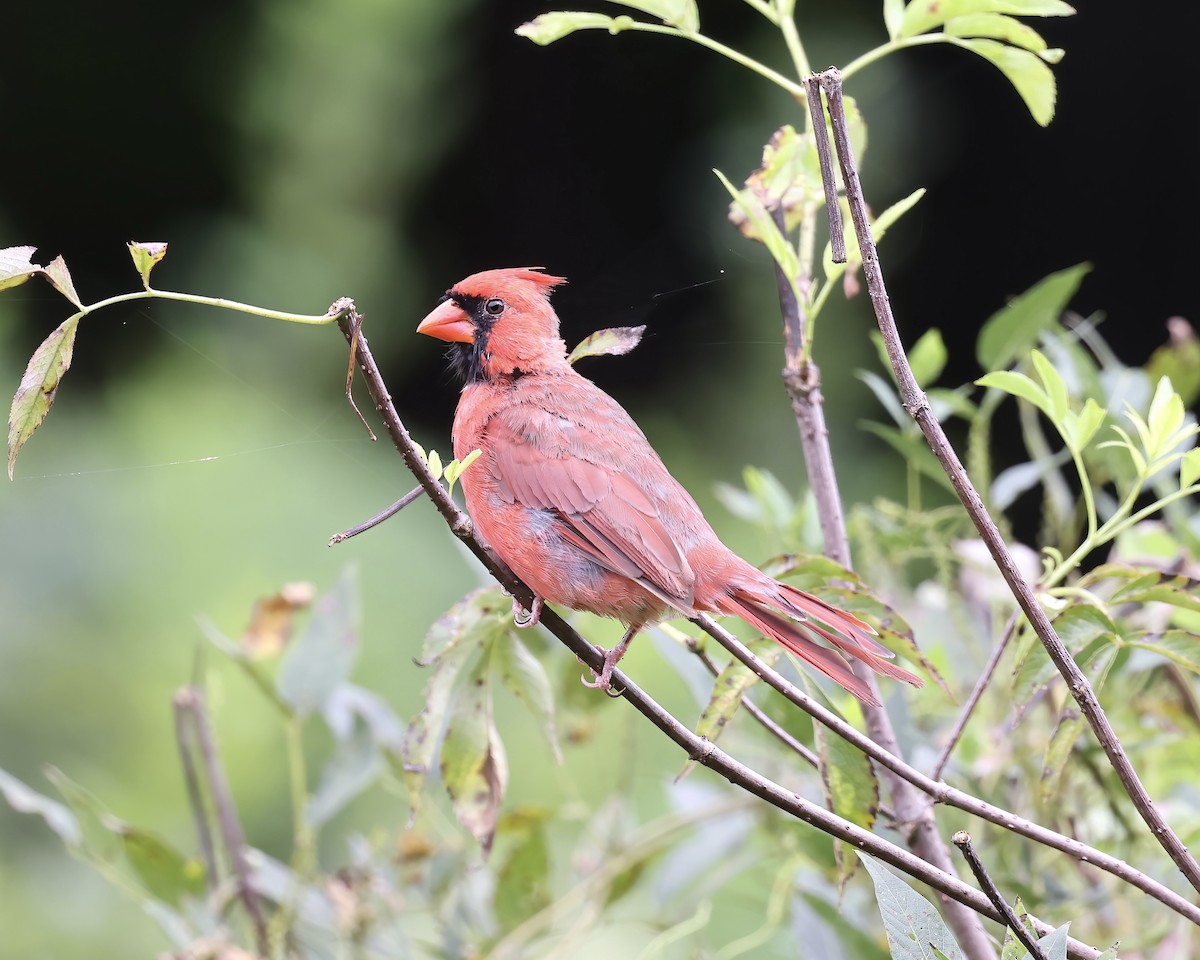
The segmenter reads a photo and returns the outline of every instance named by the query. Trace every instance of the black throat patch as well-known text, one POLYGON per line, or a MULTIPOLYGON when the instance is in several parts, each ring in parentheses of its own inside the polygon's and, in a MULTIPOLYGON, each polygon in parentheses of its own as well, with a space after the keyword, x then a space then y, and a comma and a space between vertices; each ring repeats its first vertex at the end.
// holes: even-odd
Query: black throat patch
POLYGON ((474 328, 474 340, 470 343, 455 342, 450 344, 447 357, 454 375, 465 384, 479 383, 488 379, 484 370, 484 361, 487 354, 488 341, 495 319, 484 310, 485 298, 474 295, 452 292, 446 295, 469 316, 474 328))

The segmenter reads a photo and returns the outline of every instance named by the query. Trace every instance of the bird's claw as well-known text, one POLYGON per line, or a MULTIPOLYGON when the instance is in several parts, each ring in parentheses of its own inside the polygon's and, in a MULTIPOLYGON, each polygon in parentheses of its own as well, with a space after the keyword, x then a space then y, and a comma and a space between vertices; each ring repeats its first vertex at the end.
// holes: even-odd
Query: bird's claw
POLYGON ((544 603, 543 598, 535 596, 531 607, 528 611, 515 597, 512 602, 513 617, 515 626, 519 628, 528 628, 534 626, 539 622, 544 603))

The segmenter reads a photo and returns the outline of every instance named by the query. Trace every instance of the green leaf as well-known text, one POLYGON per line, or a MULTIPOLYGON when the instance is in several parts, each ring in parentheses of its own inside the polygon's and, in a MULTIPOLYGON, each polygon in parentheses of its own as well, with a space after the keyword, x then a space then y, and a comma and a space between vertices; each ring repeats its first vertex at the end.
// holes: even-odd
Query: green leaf
POLYGON ((54 767, 47 767, 45 771, 47 777, 59 792, 75 817, 82 836, 77 849, 87 857, 99 863, 112 864, 118 861, 122 854, 121 842, 108 825, 117 821, 98 798, 54 767))
MULTIPOLYGON (((1062 641, 1077 659, 1081 658, 1086 650, 1091 650, 1090 656, 1095 656, 1100 648, 1093 645, 1099 642, 1114 646, 1118 643, 1119 630, 1112 620, 1099 608, 1083 603, 1076 603, 1066 608, 1053 621, 1055 629, 1062 641)), ((1060 674, 1040 642, 1033 641, 1026 655, 1018 666, 1014 681, 1013 700, 1018 712, 1023 711, 1033 697, 1060 674)))
POLYGON ((883 7, 883 18, 889 39, 894 40, 898 37, 903 24, 905 5, 904 0, 884 0, 883 7))
POLYGON ((39 815, 69 849, 77 848, 82 844, 83 834, 79 821, 67 806, 37 792, 4 770, 0 768, 0 791, 8 805, 18 812, 39 815))
POLYGON ((1151 461, 1169 453, 1175 445, 1176 435, 1183 425, 1185 412, 1182 400, 1175 391, 1169 379, 1164 376, 1158 382, 1150 406, 1146 422, 1150 438, 1147 444, 1147 452, 1151 461))
POLYGON ((588 29, 603 29, 615 31, 616 21, 611 17, 599 13, 568 11, 560 11, 542 14, 516 28, 515 33, 540 45, 545 46, 579 30, 588 29))
POLYGON ((875 373, 868 371, 858 370, 855 375, 866 384, 879 402, 887 411, 900 430, 910 429, 913 421, 901 403, 894 382, 890 382, 875 373))
POLYGON ((375 781, 383 768, 382 758, 374 731, 365 719, 355 715, 351 732, 337 740, 334 752, 323 770, 319 784, 306 805, 305 817, 310 826, 318 827, 327 822, 375 781))
POLYGON ((462 641, 470 641, 475 649, 492 642, 495 635, 508 629, 511 624, 511 602, 502 595, 498 587, 491 586, 480 588, 466 595, 432 624, 424 639, 419 665, 424 666, 436 663, 450 650, 462 641))
POLYGON ((954 938, 934 906, 902 880, 890 872, 881 862, 861 851, 855 851, 872 878, 888 943, 893 960, 928 960, 930 947, 939 950, 950 960, 963 960, 963 956, 954 938))
POLYGON ((21 449, 47 416, 62 378, 70 367, 73 354, 73 346, 79 321, 83 314, 77 313, 66 320, 47 337, 35 351, 28 364, 13 399, 8 420, 8 477, 13 478, 16 459, 21 449))
POLYGON ((1047 50, 1047 45, 1041 36, 1030 26, 1009 16, 993 12, 987 12, 956 17, 947 21, 943 30, 948 36, 961 37, 983 37, 998 40, 1040 54, 1047 50))
POLYGON ((127 245, 132 259, 141 277, 145 288, 150 290, 150 276, 153 269, 166 255, 168 244, 164 242, 144 242, 130 241, 127 245))
POLYGON ((452 493, 456 482, 466 470, 481 454, 481 449, 475 449, 460 461, 457 459, 446 465, 443 474, 447 484, 448 491, 452 493))
POLYGON ((1065 417, 1059 428, 1069 448, 1077 452, 1082 451, 1100 429, 1107 417, 1107 410, 1089 396, 1079 412, 1069 411, 1065 417))
MULTIPOLYGON (((915 206, 925 194, 925 188, 919 188, 883 211, 871 224, 872 237, 876 244, 882 240, 890 227, 905 213, 915 206)), ((845 271, 851 263, 861 263, 861 254, 852 222, 847 219, 844 223, 845 238, 848 260, 848 264, 834 264, 832 257, 832 245, 827 240, 823 253, 823 265, 828 282, 832 282, 845 271)))
POLYGON ((282 662, 277 681, 277 689, 282 700, 301 715, 322 710, 338 686, 349 677, 359 654, 360 601, 356 566, 348 565, 333 586, 315 602, 311 616, 302 635, 290 646, 282 662))
POLYGON ((40 271, 41 267, 32 262, 32 257, 37 248, 33 246, 19 246, 0 249, 0 290, 16 286, 25 282, 32 276, 40 271))
POLYGON ((1180 488, 1185 489, 1195 484, 1200 478, 1200 446, 1187 452, 1180 461, 1180 488))
POLYGON ((178 906, 185 896, 200 897, 205 893, 205 869, 201 862, 193 858, 189 858, 156 834, 122 822, 117 829, 125 856, 136 875, 150 895, 163 903, 178 906))
POLYGON ((556 729, 554 699, 550 682, 541 663, 517 636, 515 631, 506 629, 495 636, 491 646, 492 666, 499 679, 525 704, 539 724, 558 762, 563 763, 556 729))
MULTIPOLYGON (((821 723, 814 725, 815 748, 820 758, 819 770, 827 807, 836 814, 868 830, 873 829, 877 816, 879 800, 879 784, 872 763, 866 755, 839 736, 832 734, 821 723)), ((839 884, 844 887, 853 874, 854 860, 847 861, 843 854, 843 845, 839 842, 835 847, 839 884)), ((826 708, 837 712, 832 703, 824 697, 819 688, 811 687, 810 693, 822 701, 826 708)))
POLYGON ((1070 408, 1070 401, 1068 389, 1060 373, 1040 351, 1034 349, 1031 353, 1031 360, 1045 390, 1048 402, 1048 414, 1056 426, 1062 422, 1070 408))
POLYGON ((944 24, 955 18, 988 13, 1018 16, 1068 16, 1076 13, 1073 8, 1061 0, 913 0, 905 9, 899 35, 903 37, 914 36, 944 24))
POLYGON ((924 333, 908 351, 908 358, 911 369, 920 386, 927 387, 938 379, 948 360, 948 352, 941 334, 937 328, 931 328, 924 333))
POLYGON ((638 345, 646 329, 645 324, 631 327, 620 327, 601 329, 588 336, 571 351, 567 361, 572 364, 586 357, 627 354, 638 345))
MULTIPOLYGON (((735 714, 745 694, 757 682, 758 677, 738 659, 732 657, 714 680, 709 699, 700 716, 695 731, 697 735, 713 743, 719 739, 726 726, 735 714)), ((747 646, 758 658, 771 662, 777 654, 779 648, 774 642, 760 637, 750 642, 747 646)), ((689 760, 684 765, 676 779, 683 777, 695 766, 695 761, 689 760)))
POLYGON ((922 474, 953 494, 953 486, 940 463, 917 431, 901 431, 884 425, 871 422, 860 422, 861 428, 879 437, 891 446, 909 463, 922 474))
MULTIPOLYGON (((733 198, 733 206, 744 221, 743 234, 761 241, 787 277, 794 278, 798 272, 798 261, 795 248, 780 230, 770 213, 752 190, 739 191, 720 170, 712 170, 733 198)), ((730 219, 738 222, 731 210, 730 219)))
POLYGON ((645 12, 660 18, 663 22, 687 32, 696 32, 700 25, 698 9, 695 0, 609 0, 611 2, 645 12))
POLYGON ((950 42, 970 50, 987 60, 1000 69, 1021 97, 1034 120, 1041 126, 1047 126, 1053 118, 1056 99, 1056 82, 1053 72, 1042 57, 1027 50, 989 39, 967 39, 955 38, 950 42))
POLYGON ((511 849, 496 877, 494 909, 502 930, 511 930, 549 905, 552 900, 549 873, 550 858, 545 830, 539 825, 534 825, 511 849))
POLYGON ((507 785, 508 773, 504 749, 494 722, 491 687, 487 679, 486 666, 482 661, 451 704, 440 759, 441 774, 457 819, 480 843, 485 855, 489 852, 494 838, 500 805, 507 785))
POLYGON ((1049 416, 1051 407, 1051 401, 1045 390, 1029 377, 1022 373, 1004 370, 987 374, 975 381, 978 386, 999 389, 1009 394, 1026 400, 1049 416))
POLYGON ((1155 349, 1145 364, 1145 372, 1152 382, 1156 382, 1167 375, 1189 408, 1200 398, 1200 340, 1191 324, 1180 317, 1172 317, 1166 321, 1169 334, 1169 341, 1155 349))
POLYGON ((1056 326, 1063 311, 1091 267, 1087 262, 1049 275, 1017 297, 987 320, 981 330, 976 344, 978 362, 985 371, 1001 370, 1036 343, 1043 332, 1056 326))
POLYGON ((1183 630, 1168 630, 1161 633, 1148 635, 1141 639, 1127 640, 1128 645, 1155 653, 1173 662, 1192 673, 1200 674, 1200 636, 1183 630))
POLYGON ((72 279, 63 259, 60 255, 43 269, 41 271, 51 284, 79 310, 84 310, 84 306, 75 290, 72 279))

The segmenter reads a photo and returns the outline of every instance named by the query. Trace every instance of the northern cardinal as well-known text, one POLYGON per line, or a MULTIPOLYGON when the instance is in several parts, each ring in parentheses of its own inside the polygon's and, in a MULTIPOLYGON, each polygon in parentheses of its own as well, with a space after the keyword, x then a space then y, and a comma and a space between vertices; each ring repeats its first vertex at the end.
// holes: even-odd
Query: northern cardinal
POLYGON ((873 639, 871 626, 813 596, 765 575, 722 544, 688 492, 673 478, 632 418, 617 402, 571 367, 549 295, 565 279, 540 272, 541 268, 510 268, 479 272, 454 285, 416 331, 451 343, 450 361, 464 383, 453 426, 454 455, 461 459, 477 448, 483 453, 461 476, 467 509, 478 533, 538 597, 529 619, 535 621, 542 600, 621 620, 629 627, 620 643, 607 652, 594 685, 609 690, 614 667, 640 628, 671 616, 695 617, 700 611, 738 616, 867 703, 878 705, 867 684, 851 671, 846 655, 861 660, 877 672, 920 687, 922 679, 888 662, 893 654, 873 639))

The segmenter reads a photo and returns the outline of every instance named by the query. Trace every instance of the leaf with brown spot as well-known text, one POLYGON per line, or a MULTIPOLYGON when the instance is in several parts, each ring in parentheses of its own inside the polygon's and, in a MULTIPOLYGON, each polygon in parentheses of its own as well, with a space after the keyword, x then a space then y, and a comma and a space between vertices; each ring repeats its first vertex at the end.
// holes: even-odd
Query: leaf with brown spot
POLYGON ((441 751, 441 773, 457 819, 479 841, 486 856, 490 851, 508 778, 507 760, 494 722, 492 696, 486 661, 481 661, 467 683, 452 704, 441 751))
POLYGON ((168 245, 166 242, 145 242, 129 241, 127 245, 136 268, 141 276, 145 288, 150 289, 150 275, 155 266, 165 257, 168 245))
POLYGON ((33 246, 19 246, 0 249, 0 290, 16 286, 25 282, 42 268, 32 262, 32 256, 37 248, 33 246))
POLYGON ((241 648, 253 659, 263 659, 278 655, 287 645, 291 637, 297 611, 307 608, 312 602, 315 592, 314 586, 307 582, 295 582, 283 585, 278 592, 270 596, 261 598, 255 602, 250 621, 241 637, 241 648))
POLYGON ((82 313, 76 313, 65 321, 48 336, 31 357, 12 401, 8 424, 8 477, 13 478, 15 462, 20 450, 44 420, 53 402, 62 378, 71 365, 74 340, 82 313))
POLYGON ((40 269, 43 276, 65 297, 76 307, 80 310, 84 310, 84 306, 75 290, 71 276, 62 257, 58 256, 51 263, 40 269))
POLYGON ((584 339, 573 349, 568 357, 568 361, 572 364, 586 357, 609 355, 622 355, 630 352, 640 343, 646 328, 644 324, 639 326, 606 328, 596 331, 584 339))

